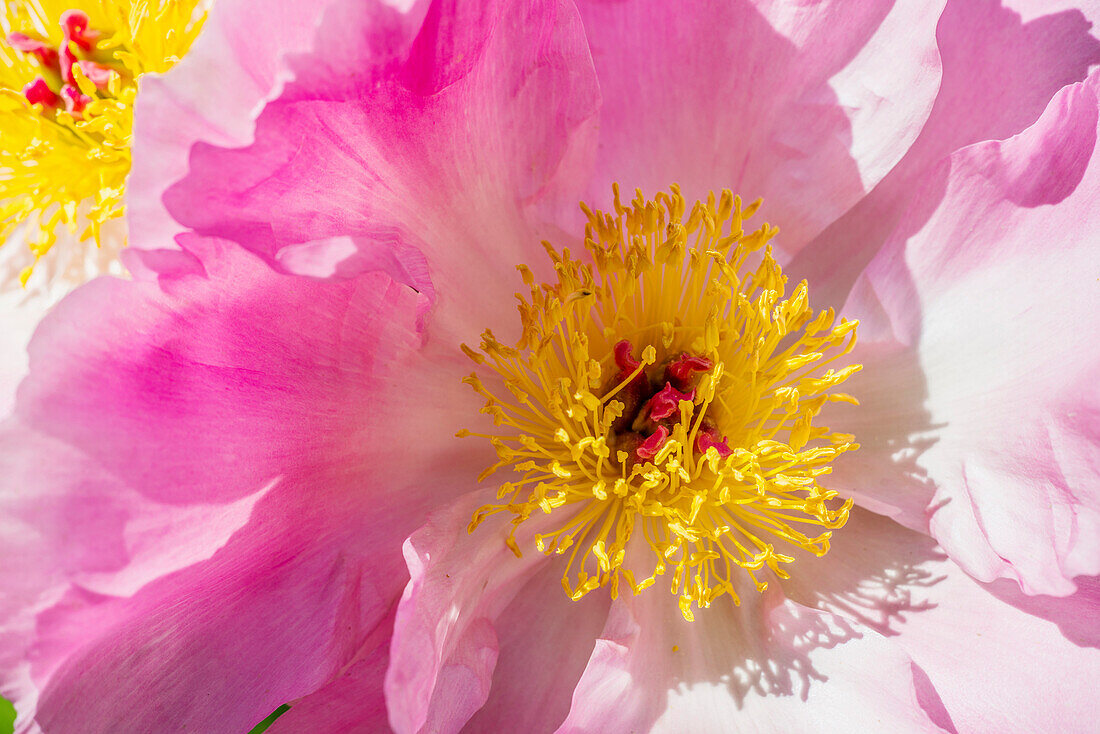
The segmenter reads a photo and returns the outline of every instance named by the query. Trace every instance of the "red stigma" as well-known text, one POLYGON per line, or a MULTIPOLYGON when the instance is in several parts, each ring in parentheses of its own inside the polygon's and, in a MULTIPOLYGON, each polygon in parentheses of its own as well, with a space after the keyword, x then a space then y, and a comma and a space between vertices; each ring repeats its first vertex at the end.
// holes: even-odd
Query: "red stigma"
POLYGON ((52 91, 47 83, 43 78, 40 77, 24 86, 22 91, 25 98, 32 104, 41 104, 47 107, 52 107, 57 105, 60 101, 59 97, 52 91))
POLYGON ((89 16, 83 11, 71 9, 61 15, 60 24, 65 38, 58 48, 53 48, 45 41, 19 33, 12 33, 6 38, 11 47, 21 52, 33 55, 46 67, 60 75, 63 85, 59 92, 54 92, 44 78, 40 77, 24 87, 23 94, 30 103, 54 108, 63 102, 67 111, 75 117, 80 118, 84 109, 94 98, 81 92, 78 86, 73 67, 78 64, 83 75, 99 89, 105 89, 110 82, 113 71, 109 66, 91 60, 79 58, 78 53, 86 54, 94 50, 95 42, 101 35, 98 31, 89 28, 89 16))
POLYGON ((67 111, 75 117, 81 117, 84 109, 93 99, 89 96, 85 95, 75 86, 68 84, 61 89, 61 95, 64 100, 67 111))
POLYGON ((631 342, 624 339, 615 344, 613 349, 614 355, 614 360, 624 376, 628 375, 638 368, 642 363, 633 357, 633 348, 631 342))
POLYGON ((667 419, 671 416, 678 413, 680 400, 693 401, 695 396, 694 389, 687 393, 679 391, 666 381, 665 387, 653 396, 649 402, 649 418, 656 421, 667 419))
POLYGON ((719 438, 716 429, 711 426, 704 426, 696 438, 696 451, 701 454, 705 454, 708 448, 713 447, 717 450, 720 456, 724 458, 730 456, 733 452, 728 446, 726 437, 719 438))
POLYGON ((712 361, 704 357, 692 356, 684 354, 670 363, 666 369, 666 380, 682 390, 689 387, 693 372, 706 372, 713 367, 712 361))
POLYGON ((639 459, 645 460, 649 460, 653 459, 667 440, 670 432, 663 426, 659 426, 656 431, 639 444, 635 452, 639 459))
POLYGON ((63 43, 60 47, 58 52, 59 56, 59 68, 63 81, 67 84, 75 84, 76 82, 72 70, 73 65, 77 63, 78 59, 67 43, 63 43))
POLYGON ((18 51, 35 55, 46 68, 55 68, 58 63, 58 52, 43 41, 33 38, 21 33, 12 33, 7 38, 9 45, 18 51))
POLYGON ((70 41, 75 43, 78 47, 87 52, 93 48, 95 40, 99 38, 99 33, 93 30, 89 30, 89 16, 81 10, 71 9, 61 15, 60 22, 66 42, 63 47, 70 41))
MULTIPOLYGON (((663 369, 664 380, 658 381, 655 375, 643 370, 644 363, 634 356, 633 346, 629 340, 623 339, 613 345, 613 359, 619 371, 610 384, 616 389, 615 397, 622 403, 622 414, 609 425, 616 446, 630 457, 630 463, 634 464, 653 459, 670 438, 672 432, 681 420, 680 403, 684 401, 692 402, 696 399, 695 373, 709 371, 713 366, 713 361, 704 357, 683 354, 666 363, 663 369)), ((694 451, 702 455, 712 445, 723 458, 732 454, 725 437, 720 437, 712 423, 706 420, 700 428, 694 444, 694 451)))

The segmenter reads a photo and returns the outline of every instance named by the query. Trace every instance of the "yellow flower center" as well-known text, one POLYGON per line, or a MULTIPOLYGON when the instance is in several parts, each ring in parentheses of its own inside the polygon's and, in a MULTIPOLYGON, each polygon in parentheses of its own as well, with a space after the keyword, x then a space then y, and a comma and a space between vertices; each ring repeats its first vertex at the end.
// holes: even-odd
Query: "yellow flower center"
POLYGON ((647 201, 639 192, 629 206, 621 204, 617 186, 611 215, 581 206, 587 217, 583 261, 543 243, 554 262, 558 283, 537 286, 527 266, 518 266, 531 297, 519 299, 523 333, 515 349, 501 344, 486 330, 479 351, 462 348, 482 369, 464 380, 483 396, 498 433, 459 432, 489 439, 500 460, 480 474, 479 481, 504 468, 512 473, 497 492, 501 502, 479 508, 469 525, 471 533, 486 517, 503 511, 514 515, 507 543, 518 556, 517 528, 537 511, 561 518, 556 530, 535 536, 539 552, 567 555, 562 580, 566 593, 576 600, 603 585, 616 597, 621 579, 637 594, 668 573, 683 616, 693 620, 692 604, 703 609, 725 593, 739 604, 734 577, 743 571, 763 592, 765 570, 787 579, 785 545, 824 555, 833 530, 845 524, 851 504, 819 484, 835 458, 858 447, 853 437, 812 423, 827 401, 857 401, 833 390, 861 367, 824 368, 854 347, 857 321, 837 320, 831 309, 815 313, 809 305, 805 281, 785 298, 786 279, 766 243, 779 231, 766 223, 747 235, 741 225, 759 209, 759 200, 747 207, 728 190, 688 210, 677 186, 647 201))
MULTIPOLYGON (((0 245, 20 226, 27 227, 27 241, 36 262, 55 245, 59 226, 99 245, 102 225, 108 220, 123 215, 125 180, 130 168, 133 104, 142 74, 167 71, 190 48, 205 19, 206 0, 100 0, 96 2, 29 0, 6 3, 0 22, 0 128, 5 142, 0 150, 0 245)), ((25 286, 34 266, 23 270, 20 277, 25 286)))

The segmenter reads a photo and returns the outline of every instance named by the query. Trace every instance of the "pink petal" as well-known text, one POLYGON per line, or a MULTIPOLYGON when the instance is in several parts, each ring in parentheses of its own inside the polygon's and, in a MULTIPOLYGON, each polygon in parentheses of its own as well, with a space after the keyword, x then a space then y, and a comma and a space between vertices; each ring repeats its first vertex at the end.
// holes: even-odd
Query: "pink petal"
MULTIPOLYGON (((440 22, 440 8, 431 9, 432 3, 422 0, 360 2, 356 0, 338 0, 327 7, 310 53, 302 54, 286 59, 294 80, 283 89, 279 98, 285 100, 337 100, 355 98, 368 76, 392 74, 405 63, 412 45, 425 24, 425 16, 431 10, 435 22, 440 22)), ((445 37, 453 37, 470 29, 475 37, 472 41, 476 46, 480 32, 474 23, 444 30, 445 37)), ((455 76, 443 80, 439 86, 444 86, 462 76, 462 69, 455 69, 455 76)), ((455 54, 456 59, 468 64, 476 58, 463 54, 455 54)), ((434 61, 444 68, 450 63, 448 59, 438 58, 434 61)), ((444 15, 450 16, 454 12, 449 10, 444 15)))
POLYGON ((255 257, 233 252, 231 243, 200 242, 189 241, 207 259, 207 277, 187 276, 167 282, 163 290, 156 283, 134 284, 102 278, 65 300, 44 320, 29 348, 33 379, 22 386, 18 411, 22 420, 89 453, 149 497, 167 502, 226 501, 257 491, 286 472, 287 467, 346 453, 349 443, 366 456, 368 445, 348 439, 370 429, 372 415, 363 407, 371 403, 372 384, 365 376, 419 345, 414 325, 397 321, 417 306, 414 293, 379 279, 335 287, 271 274, 255 257), (360 345, 354 352, 340 349, 348 341, 360 345))
MULTIPOLYGON (((493 323, 520 283, 513 266, 526 260, 537 267, 547 261, 525 212, 576 177, 575 151, 587 141, 598 96, 579 21, 570 4, 549 0, 530 6, 511 2, 502 11, 435 5, 414 45, 402 50, 401 61, 380 59, 361 68, 353 86, 289 88, 282 99, 269 105, 258 122, 255 144, 238 152, 197 145, 189 177, 166 194, 171 210, 185 223, 202 232, 231 238, 284 269, 283 251, 303 243, 323 243, 309 254, 310 272, 346 276, 376 266, 379 251, 393 252, 403 264, 415 249, 427 258, 432 282, 412 281, 420 290, 438 289, 444 304, 468 320, 464 336, 493 323), (326 255, 326 243, 333 243, 328 268, 319 265, 326 255)), ((317 46, 321 68, 328 64, 324 37, 317 46)))
POLYGON ((44 692, 36 716, 53 731, 161 730, 182 724, 197 730, 246 730, 278 706, 336 680, 392 606, 406 581, 399 543, 425 517, 428 504, 448 495, 432 478, 445 468, 472 477, 491 458, 453 438, 453 432, 477 412, 477 402, 457 379, 466 369, 460 357, 421 342, 417 294, 377 273, 335 283, 283 276, 234 245, 192 237, 181 240, 205 264, 205 273, 163 277, 159 283, 102 279, 76 291, 47 318, 32 343, 32 375, 19 391, 20 451, 9 455, 22 469, 20 518, 45 583, 25 585, 15 610, 0 609, 0 633, 19 643, 18 658, 31 658, 30 680, 44 692), (45 446, 24 439, 31 430, 44 434, 45 446), (53 472, 33 469, 57 461, 53 472))
POLYGON ((915 190, 929 169, 957 149, 983 140, 1007 138, 1022 131, 1037 119, 1051 99, 1063 86, 1084 79, 1090 66, 1100 62, 1100 43, 1093 35, 1100 19, 1097 4, 1040 0, 952 0, 937 23, 936 38, 943 69, 941 85, 927 122, 903 159, 869 195, 833 224, 795 259, 788 269, 793 282, 809 277, 813 299, 823 305, 841 306, 853 282, 901 221, 915 190))
POLYGON ((62 13, 59 20, 63 33, 66 42, 74 42, 84 51, 91 51, 95 42, 100 34, 94 30, 89 30, 90 21, 88 16, 84 11, 77 9, 71 9, 62 13))
MULTIPOLYGON (((186 174, 189 149, 198 140, 224 145, 245 145, 251 140, 255 108, 281 84, 280 69, 282 57, 309 49, 322 12, 333 0, 302 2, 294 0, 271 0, 260 5, 246 0, 220 0, 213 5, 199 38, 182 61, 162 76, 145 76, 135 104, 134 119, 133 162, 127 194, 130 243, 140 249, 173 248, 172 239, 184 230, 166 211, 160 197, 169 186, 186 174)), ((140 258, 130 255, 127 262, 140 272, 147 272, 140 258)))
POLYGON ((778 244, 793 253, 861 198, 899 160, 916 137, 931 108, 940 77, 933 30, 944 2, 818 2, 791 8, 778 2, 678 3, 651 2, 581 4, 604 99, 596 175, 588 194, 598 206, 608 202, 611 180, 652 193, 678 181, 690 197, 728 186, 748 199, 764 196, 766 218, 782 227, 778 244))
POLYGON ((519 560, 504 543, 510 523, 488 520, 470 536, 465 529, 474 510, 493 495, 477 492, 437 515, 406 542, 405 551, 412 578, 399 606, 390 653, 391 664, 385 680, 391 727, 397 732, 457 732, 470 720, 471 729, 486 731, 540 731, 559 723, 568 711, 570 694, 606 616, 606 595, 595 594, 576 603, 569 600, 560 584, 561 565, 536 552, 530 537, 541 518, 531 518, 517 535, 525 556, 519 560))
MULTIPOLYGON (((281 495, 259 508, 251 523, 211 560, 150 584, 129 599, 94 595, 75 586, 58 605, 39 616, 36 653, 47 661, 68 653, 42 693, 36 719, 49 731, 161 731, 176 725, 200 731, 246 730, 283 702, 312 691, 339 673, 392 603, 400 571, 392 554, 386 554, 388 527, 374 532, 369 542, 354 543, 346 531, 290 493, 304 497, 318 486, 289 481, 281 495), (365 552, 372 542, 381 553, 365 552), (206 706, 187 705, 196 700, 206 701, 206 706)), ((318 485, 332 487, 338 480, 319 476, 318 485)))
POLYGON ((726 602, 698 613, 693 623, 682 620, 673 597, 651 590, 637 597, 619 598, 576 689, 569 717, 557 731, 561 734, 649 732, 726 732, 734 721, 740 731, 867 731, 941 732, 924 708, 938 702, 934 691, 925 685, 921 671, 895 642, 839 617, 783 600, 778 594, 747 594, 739 608, 726 602))
MULTIPOLYGON (((1095 340, 1100 303, 1095 233, 1100 225, 1095 202, 1100 192, 1100 157, 1095 156, 1098 74, 1059 92, 1038 122, 1015 138, 963 148, 932 173, 894 242, 872 262, 845 310, 852 316, 870 315, 883 339, 898 342, 907 367, 874 373, 880 396, 892 390, 894 399, 880 401, 876 414, 864 416, 888 436, 915 438, 900 469, 924 475, 936 488, 931 507, 930 530, 954 560, 978 579, 1016 578, 1027 593, 1071 594, 1075 576, 1100 573, 1100 454, 1100 399, 1095 340)), ((876 478, 887 476, 886 463, 897 459, 878 449, 876 478)))
POLYGON ((81 69, 85 76, 99 88, 104 89, 110 81, 112 72, 110 68, 91 61, 80 61, 76 63, 81 69))
POLYGON ((388 644, 392 631, 393 613, 396 608, 395 604, 386 620, 378 624, 364 642, 352 663, 338 676, 321 689, 291 704, 290 710, 280 716, 268 730, 274 734, 297 734, 306 730, 312 734, 347 734, 351 732, 369 732, 384 731, 388 725, 382 686, 388 662, 388 644))
POLYGON ((0 690, 15 703, 22 722, 35 714, 39 691, 61 663, 95 634, 91 626, 80 629, 78 637, 42 650, 40 612, 52 606, 70 584, 103 595, 130 595, 150 581, 206 559, 223 547, 232 534, 246 523, 260 492, 225 505, 195 504, 177 508, 150 501, 122 483, 86 455, 63 443, 43 436, 16 421, 9 421, 0 433, 0 469, 13 491, 0 493, 0 589, 0 690))
POLYGON ((58 62, 58 50, 42 40, 28 36, 22 33, 9 33, 5 40, 10 47, 20 52, 32 54, 37 58, 42 66, 49 69, 55 68, 58 62))
POLYGON ((498 652, 498 643, 492 621, 506 606, 540 557, 516 558, 494 523, 478 536, 476 544, 461 543, 474 510, 493 495, 481 492, 469 495, 434 518, 405 543, 405 555, 411 577, 398 610, 390 652, 391 661, 384 684, 391 728, 402 734, 422 731, 457 732, 486 700, 498 652), (458 546, 463 552, 447 553, 458 546))
POLYGON ((4 557, 13 563, 4 567, 4 587, 8 595, 0 614, 23 613, 48 596, 51 588, 67 579, 100 594, 130 595, 150 581, 207 558, 224 545, 230 536, 247 522, 255 502, 265 494, 264 490, 229 504, 192 503, 182 507, 172 507, 150 501, 103 470, 101 466, 68 445, 42 435, 16 421, 9 421, 0 435, 4 473, 21 491, 0 496, 9 533, 4 536, 4 557))

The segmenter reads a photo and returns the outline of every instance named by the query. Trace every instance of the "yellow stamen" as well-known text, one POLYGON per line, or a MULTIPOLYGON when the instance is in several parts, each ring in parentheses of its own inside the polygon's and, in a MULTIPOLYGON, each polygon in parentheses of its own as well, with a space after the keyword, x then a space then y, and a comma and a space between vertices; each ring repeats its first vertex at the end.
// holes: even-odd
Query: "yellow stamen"
MULTIPOLYGON (((142 74, 167 71, 187 52, 205 22, 207 0, 27 0, 6 3, 0 19, 0 129, 4 142, 0 149, 0 245, 21 225, 36 264, 54 245, 62 225, 81 240, 92 240, 100 246, 102 224, 124 213, 125 180, 130 168, 133 104, 142 74), (14 49, 6 39, 13 33, 23 34, 58 48, 64 41, 59 20, 70 9, 85 11, 90 19, 89 28, 98 33, 93 49, 77 53, 80 58, 110 69, 110 80, 99 90, 76 65, 72 68, 77 88, 91 99, 80 114, 71 114, 63 107, 32 104, 21 93, 25 85, 41 77, 56 90, 62 82, 56 69, 46 67, 35 55, 14 49)), ((20 277, 25 286, 34 266, 25 269, 20 277)))
POLYGON ((621 203, 617 186, 612 215, 582 207, 587 217, 585 245, 591 264, 544 245, 554 262, 558 283, 536 286, 528 268, 520 267, 531 296, 521 299, 522 338, 515 349, 502 345, 486 330, 479 351, 462 346, 475 363, 496 373, 481 380, 474 374, 466 380, 483 398, 499 432, 479 435, 491 440, 499 459, 480 479, 506 467, 514 473, 497 494, 504 501, 479 508, 469 526, 471 532, 488 516, 504 511, 513 514, 509 546, 519 553, 514 530, 535 512, 562 516, 560 529, 536 537, 539 552, 568 555, 561 584, 573 600, 605 585, 617 596, 621 578, 637 594, 667 573, 685 619, 726 593, 739 604, 734 577, 739 568, 763 591, 767 573, 787 579, 785 545, 824 555, 833 530, 845 524, 851 503, 818 483, 836 457, 859 447, 852 437, 812 423, 827 401, 856 401, 834 389, 860 368, 821 369, 854 347, 856 322, 837 321, 831 309, 816 313, 809 306, 805 281, 785 299, 786 279, 766 243, 779 231, 767 224, 746 235, 741 225, 757 211, 760 201, 746 206, 728 190, 688 209, 678 188, 647 201, 639 192, 629 206, 621 203), (624 389, 635 379, 646 379, 650 395, 661 368, 683 355, 696 355, 713 366, 697 379, 691 399, 680 399, 667 436, 653 454, 633 453, 623 440, 645 420, 644 409, 632 428, 612 428, 626 409, 624 389), (617 370, 613 351, 619 340, 630 340, 641 352, 640 367, 617 370), (722 450, 698 440, 707 431, 726 438, 722 450), (510 398, 488 388, 486 383, 504 387, 510 398))

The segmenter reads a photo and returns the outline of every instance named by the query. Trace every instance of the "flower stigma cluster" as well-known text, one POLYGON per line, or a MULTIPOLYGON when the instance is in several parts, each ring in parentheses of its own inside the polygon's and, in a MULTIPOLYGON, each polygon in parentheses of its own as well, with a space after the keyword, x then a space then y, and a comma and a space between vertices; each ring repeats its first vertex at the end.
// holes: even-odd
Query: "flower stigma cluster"
MULTIPOLYGON (((133 104, 142 74, 166 71, 186 53, 201 29, 206 13, 206 0, 102 0, 87 2, 39 0, 7 1, 0 20, 0 129, 5 143, 0 150, 0 242, 6 241, 16 228, 26 226, 26 241, 36 262, 56 244, 58 229, 63 226, 81 239, 101 243, 101 225, 123 214, 125 181, 130 169, 133 104)), ((33 265, 19 274, 24 286, 32 273, 33 265)))
POLYGON ((482 410, 493 418, 495 433, 458 432, 488 438, 500 459, 480 475, 479 482, 502 468, 511 474, 498 490, 498 502, 478 509, 469 526, 471 532, 494 513, 512 513, 508 545, 519 556, 516 530, 536 512, 560 517, 555 530, 534 535, 540 553, 567 555, 561 584, 573 600, 605 585, 615 598, 623 580, 637 595, 667 574, 686 620, 726 593, 738 604, 737 583, 747 575, 759 592, 766 588, 768 573, 788 579, 789 547, 800 548, 820 556, 827 552, 832 531, 845 524, 851 503, 818 483, 838 456, 858 448, 853 437, 812 423, 827 401, 858 402, 836 388, 861 367, 825 368, 854 347, 857 321, 838 320, 831 309, 814 313, 804 281, 786 296, 786 279, 767 242, 779 231, 766 223, 748 234, 741 225, 759 209, 760 200, 746 206, 728 190, 688 207, 677 186, 649 201, 640 193, 626 206, 615 186, 613 214, 582 208, 587 218, 583 261, 543 243, 553 261, 558 283, 539 285, 528 266, 518 266, 530 297, 519 296, 523 332, 516 347, 505 346, 486 330, 479 349, 462 348, 480 368, 464 380, 487 401, 482 410))

